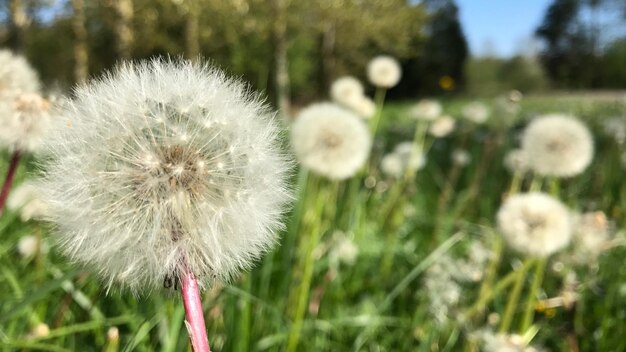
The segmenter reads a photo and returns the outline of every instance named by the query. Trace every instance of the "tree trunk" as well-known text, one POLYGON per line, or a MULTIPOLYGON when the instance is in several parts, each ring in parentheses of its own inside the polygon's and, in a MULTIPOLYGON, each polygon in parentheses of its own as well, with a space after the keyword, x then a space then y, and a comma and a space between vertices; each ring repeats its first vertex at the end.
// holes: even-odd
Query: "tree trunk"
POLYGON ((133 0, 114 0, 114 8, 118 17, 115 26, 116 46, 118 57, 122 59, 130 59, 132 56, 132 49, 134 38, 134 34, 132 26, 133 18, 134 14, 133 9, 133 0))
POLYGON ((10 18, 9 47, 17 53, 22 53, 24 49, 24 41, 25 31, 29 23, 29 20, 23 0, 10 0, 9 6, 10 18))
POLYGON ((275 78, 278 107, 283 118, 289 119, 290 99, 290 86, 288 66, 286 25, 287 3, 290 0, 273 0, 272 3, 275 17, 273 34, 274 40, 274 52, 276 76, 275 78))
POLYGON ((321 61, 322 65, 322 80, 323 78, 322 86, 323 91, 329 87, 335 77, 335 69, 336 63, 335 56, 336 34, 336 28, 334 23, 328 22, 326 25, 322 35, 321 61))
POLYGON ((198 59, 200 53, 199 42, 199 14, 200 10, 198 4, 198 0, 187 0, 187 12, 185 28, 185 57, 189 59, 194 60, 198 59))
POLYGON ((72 0, 72 5, 74 13, 72 20, 72 24, 74 35, 74 78, 77 83, 81 83, 85 82, 88 76, 88 46, 87 42, 88 38, 84 9, 84 0, 72 0))

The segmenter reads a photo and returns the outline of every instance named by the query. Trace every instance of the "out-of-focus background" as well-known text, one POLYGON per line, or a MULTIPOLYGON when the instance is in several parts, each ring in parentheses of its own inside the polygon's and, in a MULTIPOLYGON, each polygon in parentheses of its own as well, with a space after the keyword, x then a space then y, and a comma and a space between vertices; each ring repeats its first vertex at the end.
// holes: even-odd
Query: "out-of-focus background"
POLYGON ((232 0, 6 0, 2 2, 0 43, 26 55, 48 85, 64 88, 92 76, 96 76, 120 59, 140 59, 163 55, 208 58, 234 75, 241 76, 259 90, 267 92, 275 102, 280 97, 298 104, 325 97, 329 84, 344 73, 364 77, 364 67, 372 56, 383 53, 396 57, 402 63, 403 79, 390 93, 393 99, 413 99, 419 96, 465 94, 481 96, 494 95, 508 89, 516 89, 524 93, 552 90, 613 90, 626 87, 626 4, 620 0, 531 0, 522 2, 453 0, 386 0, 356 1, 232 0))

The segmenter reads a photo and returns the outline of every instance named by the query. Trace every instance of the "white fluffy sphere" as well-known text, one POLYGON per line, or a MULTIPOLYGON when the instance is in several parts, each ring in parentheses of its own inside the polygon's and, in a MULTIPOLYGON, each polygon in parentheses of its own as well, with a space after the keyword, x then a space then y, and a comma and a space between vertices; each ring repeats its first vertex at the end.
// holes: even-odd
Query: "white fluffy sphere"
POLYGON ((531 169, 540 175, 562 177, 571 177, 580 174, 588 167, 592 160, 594 151, 593 138, 587 127, 580 121, 570 116, 553 114, 534 119, 525 129, 522 140, 522 147, 526 154, 531 169))
POLYGON ((105 279, 109 287, 120 282, 136 292, 159 287, 167 280, 176 280, 189 270, 197 276, 201 287, 205 288, 215 280, 227 280, 258 258, 277 241, 276 232, 282 225, 280 220, 290 196, 287 188, 288 160, 279 147, 279 128, 266 106, 241 83, 228 78, 219 70, 202 64, 156 60, 137 64, 124 64, 102 79, 77 89, 75 99, 67 104, 64 116, 55 126, 55 139, 48 145, 53 159, 48 163, 43 187, 46 191, 52 219, 56 224, 61 249, 74 260, 91 266, 105 279))
POLYGON ((480 102, 476 101, 468 104, 464 106, 462 111, 463 117, 475 123, 480 124, 486 122, 489 117, 490 112, 488 107, 484 104, 480 102))
POLYGON ((53 118, 50 112, 51 108, 51 103, 36 93, 23 93, 20 91, 14 90, 0 93, 0 126, 0 146, 6 147, 10 150, 16 150, 30 152, 38 152, 49 133, 50 126, 53 118))
POLYGON ((359 100, 363 98, 364 92, 364 88, 359 80, 351 76, 344 76, 336 80, 331 84, 330 93, 332 100, 339 104, 349 107, 355 106, 359 100))
POLYGON ((441 115, 443 110, 441 105, 438 101, 434 100, 427 99, 423 99, 413 106, 409 111, 409 115, 413 118, 419 120, 433 121, 441 115))
POLYGON ((24 57, 15 54, 9 50, 3 49, 5 50, 0 50, 0 92, 15 91, 30 93, 35 93, 39 91, 40 85, 37 74, 24 57))
POLYGON ((559 201, 545 194, 537 192, 533 193, 519 194, 507 198, 500 208, 497 214, 497 220, 499 228, 508 244, 514 249, 522 253, 535 256, 546 257, 568 245, 572 235, 572 221, 568 209, 559 201))
POLYGON ((454 131, 456 123, 456 120, 450 116, 446 115, 436 118, 432 123, 429 128, 429 132, 433 137, 441 138, 445 137, 454 131))
POLYGON ((291 139, 296 156, 303 166, 316 173, 331 179, 340 180, 353 176, 364 164, 370 154, 371 138, 367 127, 357 115, 332 103, 316 103, 302 110, 294 122, 292 128, 291 139))
POLYGON ((400 65, 397 60, 390 56, 381 55, 376 57, 370 61, 367 67, 367 75, 370 82, 375 86, 388 89, 397 85, 401 78, 402 72, 400 65))

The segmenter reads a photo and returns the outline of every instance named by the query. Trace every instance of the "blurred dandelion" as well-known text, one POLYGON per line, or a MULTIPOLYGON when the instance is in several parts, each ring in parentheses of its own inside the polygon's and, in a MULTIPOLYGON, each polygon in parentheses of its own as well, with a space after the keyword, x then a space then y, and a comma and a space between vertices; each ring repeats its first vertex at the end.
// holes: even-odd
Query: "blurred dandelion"
POLYGON ((543 176, 568 177, 575 176, 583 172, 592 161, 594 150, 592 135, 586 126, 578 120, 570 116, 555 114, 535 118, 526 128, 522 138, 522 147, 526 154, 531 170, 543 176))
POLYGON ((6 176, 0 192, 0 215, 2 215, 4 208, 22 153, 35 151, 45 135, 49 120, 48 112, 50 104, 38 95, 39 85, 37 75, 24 58, 6 50, 0 50, 0 127, 0 148, 8 149, 12 154, 6 176))
POLYGON ((522 174, 529 170, 528 159, 524 150, 522 149, 515 149, 508 152, 505 156, 504 161, 504 165, 506 169, 513 173, 517 173, 522 174))
POLYGON ((464 167, 468 165, 471 161, 471 155, 467 150, 463 149, 454 149, 451 156, 453 163, 462 167, 464 167))
POLYGON ((32 219, 39 220, 45 219, 49 213, 49 208, 45 201, 43 192, 39 183, 35 181, 25 181, 14 189, 8 198, 7 203, 7 208, 13 211, 19 211, 21 220, 24 221, 28 221, 32 219))
POLYGON ((40 242, 38 237, 33 235, 25 235, 27 236, 22 236, 18 242, 17 249, 19 254, 24 258, 30 258, 36 254, 40 247, 40 242))
POLYGON ((9 50, 4 49, 0 51, 0 94, 4 94, 8 92, 33 93, 37 93, 40 88, 39 80, 37 74, 24 57, 15 54, 9 50))
POLYGON ((522 253, 533 256, 546 257, 568 245, 572 235, 572 222, 567 208, 559 201, 543 193, 527 193, 509 196, 501 206, 497 214, 497 221, 501 232, 508 244, 514 249, 522 253))
POLYGON ((357 115, 332 103, 316 103, 302 110, 292 125, 291 137, 292 143, 296 156, 303 166, 320 175, 336 180, 340 180, 352 177, 365 163, 370 153, 371 138, 366 126, 357 115))
POLYGON ((447 136, 454 131, 456 123, 455 119, 448 115, 444 115, 437 118, 433 121, 429 128, 429 133, 433 136, 437 138, 442 138, 447 136))
POLYGON ((398 84, 401 78, 402 72, 399 62, 393 57, 384 55, 380 55, 371 60, 368 64, 367 69, 367 76, 369 80, 374 86, 387 89, 391 88, 398 84))
POLYGON ((423 99, 409 109, 409 116, 417 120, 432 121, 436 119, 441 115, 442 111, 442 106, 438 101, 434 100, 427 99, 423 99))
POLYGON ((276 231, 281 227, 280 218, 290 197, 286 181, 289 163, 278 147, 278 128, 264 104, 237 81, 229 79, 218 69, 186 61, 178 62, 156 60, 137 64, 123 64, 102 79, 76 89, 76 98, 66 106, 64 119, 55 124, 55 138, 48 142, 52 158, 47 164, 43 185, 62 251, 74 260, 91 266, 99 273, 109 288, 119 283, 136 293, 157 288, 181 280, 184 300, 194 348, 203 351, 206 338, 198 290, 207 287, 216 280, 228 280, 241 270, 248 267, 276 242, 276 231))
POLYGON ((333 101, 344 106, 351 108, 357 105, 359 100, 364 96, 364 88, 359 80, 351 76, 344 76, 334 81, 331 86, 330 90, 330 94, 333 101))
POLYGON ((475 101, 464 106, 462 111, 463 117, 472 122, 479 124, 486 122, 489 117, 490 112, 488 107, 482 102, 475 101))

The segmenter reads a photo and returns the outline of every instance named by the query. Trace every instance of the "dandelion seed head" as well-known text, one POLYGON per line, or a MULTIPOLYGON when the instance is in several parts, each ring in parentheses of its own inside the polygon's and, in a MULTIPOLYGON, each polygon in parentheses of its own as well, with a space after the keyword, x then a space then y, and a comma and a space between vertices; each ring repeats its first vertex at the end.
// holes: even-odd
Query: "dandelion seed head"
POLYGON ((24 258, 30 258, 36 254, 39 247, 40 242, 37 236, 31 235, 27 235, 21 237, 18 242, 17 248, 20 255, 24 258))
POLYGON ((433 137, 441 138, 445 137, 454 131, 456 123, 455 119, 448 115, 444 115, 446 116, 441 116, 435 119, 432 123, 429 128, 429 132, 433 137))
POLYGON ((331 84, 330 93, 331 97, 333 101, 344 106, 349 107, 355 106, 358 100, 362 98, 364 94, 364 90, 363 86, 359 80, 351 76, 344 76, 336 80, 331 84))
POLYGON ((332 103, 318 103, 310 106, 301 111, 292 126, 291 137, 293 147, 297 158, 303 166, 320 175, 337 180, 345 179, 352 176, 363 166, 369 155, 371 143, 371 139, 368 129, 360 118, 355 114, 332 103))
POLYGON ((364 96, 357 100, 355 104, 351 109, 361 117, 368 120, 373 117, 376 113, 377 109, 375 102, 369 98, 364 96))
POLYGON ((17 150, 31 152, 38 152, 47 135, 52 121, 51 108, 51 103, 36 93, 23 93, 19 91, 8 91, 0 94, 0 124, 2 127, 0 130, 0 146, 4 146, 11 150, 17 150))
POLYGON ((443 110, 441 105, 438 101, 429 99, 423 99, 413 106, 409 111, 409 116, 417 120, 432 121, 436 119, 441 115, 443 110))
POLYGON ((45 201, 43 192, 39 183, 35 181, 25 181, 12 190, 7 200, 7 208, 13 211, 19 211, 21 220, 24 221, 28 221, 32 219, 38 220, 42 220, 47 218, 49 214, 49 208, 45 201))
POLYGON ((572 234, 572 224, 569 212, 561 202, 543 193, 533 192, 535 193, 518 194, 507 198, 500 208, 497 214, 497 220, 499 228, 506 241, 513 249, 528 255, 546 257, 560 250, 569 244, 572 234))
POLYGON ((605 213, 601 211, 595 211, 597 212, 577 213, 573 214, 574 231, 572 240, 573 244, 573 251, 569 255, 569 259, 576 264, 593 264, 601 253, 608 249, 613 236, 613 228, 605 213))
POLYGON ((375 86, 388 89, 397 85, 401 78, 402 72, 400 65, 396 59, 390 56, 382 55, 376 57, 369 62, 367 68, 367 75, 370 82, 375 86))
POLYGON ((381 163, 381 171, 386 175, 390 177, 396 178, 400 178, 404 173, 405 168, 404 163, 401 157, 396 153, 388 153, 382 158, 381 163))
POLYGON ((485 104, 481 102, 475 101, 464 106, 462 112, 463 117, 472 122, 479 124, 486 122, 489 117, 490 113, 489 108, 485 104))
POLYGON ((505 156, 504 161, 504 165, 506 169, 513 173, 518 173, 522 174, 527 172, 529 170, 528 159, 524 150, 522 149, 515 149, 508 152, 505 156))
POLYGON ((24 57, 15 54, 11 51, 5 49, 0 51, 0 93, 2 94, 14 91, 22 93, 35 93, 39 91, 40 85, 37 74, 24 57))
POLYGON ((278 139, 279 128, 262 101, 250 93, 244 85, 228 78, 218 69, 185 61, 154 60, 136 64, 125 63, 102 79, 77 89, 75 99, 68 103, 48 145, 52 159, 47 165, 43 184, 61 249, 75 261, 86 264, 98 271, 109 287, 119 283, 136 292, 162 287, 165 277, 178 278, 182 272, 192 271, 196 276, 204 289, 216 280, 225 281, 243 269, 247 268, 276 242, 276 232, 281 226, 280 218, 290 197, 286 180, 289 169, 289 159, 280 151, 278 139))
POLYGON ((583 172, 592 161, 594 150, 592 135, 586 126, 578 120, 570 116, 555 114, 536 118, 526 127, 522 139, 522 147, 526 153, 530 168, 537 173, 544 176, 567 177, 575 176, 583 172))

